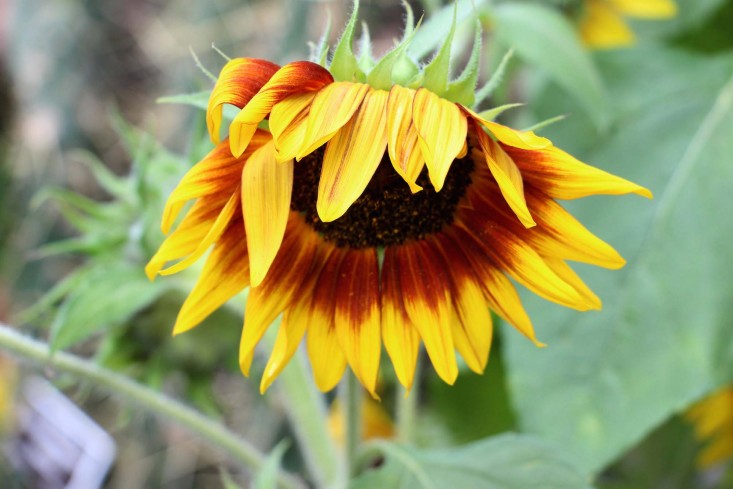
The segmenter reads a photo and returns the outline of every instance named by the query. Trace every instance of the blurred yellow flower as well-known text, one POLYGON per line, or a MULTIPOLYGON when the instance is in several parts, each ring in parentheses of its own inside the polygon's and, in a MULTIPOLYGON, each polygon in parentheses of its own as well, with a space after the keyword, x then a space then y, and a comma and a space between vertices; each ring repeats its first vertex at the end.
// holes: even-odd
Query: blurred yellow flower
POLYGON ((584 41, 589 47, 599 49, 609 49, 628 46, 635 42, 635 35, 626 21, 626 17, 651 20, 658 19, 667 19, 673 17, 677 14, 677 6, 673 0, 584 0, 585 7, 581 18, 580 29, 581 35, 584 41))
MULTIPOLYGON (((366 440, 377 438, 390 439, 394 437, 395 433, 393 422, 381 403, 367 396, 362 396, 361 413, 362 426, 361 439, 366 440)), ((334 440, 343 445, 345 444, 345 419, 343 410, 339 399, 337 398, 331 405, 328 420, 328 426, 329 432, 334 440)))
POLYGON ((701 400, 687 412, 687 417, 693 424, 696 436, 700 440, 706 442, 706 446, 700 454, 698 462, 701 467, 708 467, 730 458, 733 456, 733 387, 728 386, 701 400))

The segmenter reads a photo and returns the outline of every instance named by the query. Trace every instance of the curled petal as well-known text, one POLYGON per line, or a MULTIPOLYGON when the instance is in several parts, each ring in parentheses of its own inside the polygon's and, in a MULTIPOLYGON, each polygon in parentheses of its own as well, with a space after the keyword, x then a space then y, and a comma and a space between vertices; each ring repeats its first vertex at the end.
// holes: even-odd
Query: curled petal
POLYGON ((240 108, 244 107, 250 100, 272 76, 279 68, 279 66, 266 60, 250 58, 238 58, 230 60, 222 69, 209 99, 206 118, 208 130, 212 141, 218 145, 220 141, 220 131, 224 104, 230 104, 240 108))
POLYGON ((538 136, 533 131, 519 131, 489 120, 483 118, 471 110, 461 106, 462 110, 470 116, 475 121, 488 130, 497 140, 506 145, 518 148, 529 150, 547 148, 553 144, 546 138, 538 136))
POLYGON ((272 110, 269 121, 269 128, 272 133, 275 142, 276 156, 279 162, 295 158, 303 142, 306 131, 308 118, 312 102, 319 92, 309 92, 291 96, 276 104, 272 110))
POLYGON ((413 194, 423 188, 415 183, 425 164, 419 145, 419 137, 413 121, 412 113, 413 107, 414 90, 395 85, 390 91, 387 103, 388 141, 388 150, 391 162, 395 170, 408 184, 413 194))
POLYGON ((316 91, 333 82, 333 77, 326 69, 315 63, 304 61, 298 61, 286 65, 276 72, 251 100, 246 104, 233 121, 230 127, 230 145, 232 153, 236 156, 241 155, 247 147, 260 122, 264 120, 271 111, 274 105, 288 97, 300 93, 316 91))

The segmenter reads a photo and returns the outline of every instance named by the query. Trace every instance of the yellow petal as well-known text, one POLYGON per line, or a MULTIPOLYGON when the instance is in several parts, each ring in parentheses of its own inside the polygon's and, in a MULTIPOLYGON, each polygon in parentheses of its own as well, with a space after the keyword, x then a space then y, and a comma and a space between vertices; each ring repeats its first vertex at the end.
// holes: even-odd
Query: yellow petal
POLYGON ((167 237, 145 267, 146 274, 151 281, 168 261, 174 261, 193 253, 209 231, 226 203, 226 199, 223 203, 219 198, 202 197, 196 201, 181 223, 172 234, 167 237))
POLYGON ((217 217, 210 229, 197 246, 195 250, 184 259, 172 266, 160 271, 160 275, 169 275, 177 273, 190 266, 202 256, 216 240, 220 237, 235 214, 240 204, 239 192, 235 192, 228 201, 217 217))
POLYGON ((488 304, 495 312, 538 346, 546 346, 537 340, 531 321, 524 308, 515 288, 502 271, 492 264, 486 255, 483 248, 474 235, 461 226, 455 226, 446 233, 466 258, 483 289, 488 304))
POLYGON ((173 330, 174 335, 187 331, 196 326, 213 312, 249 285, 249 275, 247 249, 243 245, 245 237, 244 225, 241 220, 235 220, 227 229, 217 242, 207 260, 196 284, 179 311, 173 330))
POLYGON ((567 283, 569 284, 584 298, 589 309, 601 310, 602 306, 602 302, 582 280, 568 264, 562 260, 552 259, 545 257, 544 260, 553 271, 567 283))
POLYGON ((318 92, 311 92, 291 96, 278 103, 273 107, 269 121, 269 128, 272 133, 275 143, 277 161, 282 161, 295 158, 302 144, 307 126, 307 122, 311 104, 318 92))
POLYGON ((617 9, 604 0, 587 0, 584 14, 580 26, 580 33, 585 44, 592 48, 601 49, 608 49, 628 46, 634 43, 635 36, 617 9))
POLYGON ((430 248, 426 247, 422 241, 412 243, 386 249, 385 253, 395 252, 405 309, 408 316, 419 332, 432 363, 439 376, 447 383, 452 385, 456 379, 458 372, 451 329, 451 321, 452 305, 448 290, 444 285, 448 281, 447 272, 430 248))
POLYGON ((525 227, 531 227, 536 225, 528 209, 524 193, 524 186, 521 173, 509 155, 478 126, 476 134, 488 166, 498 185, 507 203, 525 227))
POLYGON ((646 19, 667 19, 677 15, 678 9, 676 3, 672 0, 610 0, 610 2, 618 11, 627 16, 646 19))
POLYGON ((380 316, 379 269, 376 250, 372 248, 348 250, 343 259, 338 273, 341 278, 339 285, 335 291, 335 328, 339 342, 349 364, 357 377, 370 394, 376 399, 376 384, 381 350, 380 329, 380 316))
POLYGON ((275 258, 282 242, 288 220, 293 181, 293 162, 278 163, 275 158, 274 144, 270 142, 253 153, 244 166, 242 174, 242 203, 250 261, 251 284, 255 288, 261 283, 275 258))
POLYGON ((384 154, 387 145, 386 104, 388 92, 376 90, 369 93, 353 119, 346 124, 327 145, 324 155, 322 171, 318 189, 317 210, 322 221, 329 222, 341 217, 362 193, 374 174, 384 154))
POLYGON ((338 270, 346 252, 340 248, 333 248, 324 265, 318 277, 314 291, 310 314, 311 320, 308 326, 307 341, 307 349, 313 371, 314 379, 318 388, 325 392, 334 388, 342 377, 346 366, 346 358, 339 343, 335 326, 335 296, 339 283, 338 270))
POLYGON ((425 163, 420 150, 418 134, 412 119, 412 110, 414 90, 395 85, 390 91, 387 104, 388 148, 390 159, 395 170, 408 184, 413 194, 423 188, 415 183, 425 163))
POLYGON ((552 145, 551 141, 546 138, 538 136, 532 131, 519 131, 489 120, 482 117, 476 113, 465 107, 461 106, 462 110, 468 114, 476 121, 490 132, 496 139, 504 144, 518 148, 530 150, 546 148, 552 145))
POLYGON ((393 365, 396 374, 401 384, 409 391, 412 386, 419 352, 420 338, 418 332, 405 313, 395 254, 392 248, 387 248, 382 266, 382 336, 385 347, 393 365))
POLYGON ((528 192, 528 201, 539 224, 535 233, 530 233, 534 246, 540 253, 581 262, 612 269, 618 269, 624 265, 625 261, 614 248, 593 234, 555 201, 537 191, 528 192))
POLYGON ((247 103, 234 119, 230 127, 230 147, 233 155, 238 156, 242 154, 247 147, 259 123, 263 121, 277 103, 292 95, 319 90, 328 84, 333 82, 333 78, 326 69, 317 64, 305 61, 298 61, 286 65, 276 72, 251 100, 247 103))
POLYGON ((652 199, 652 194, 649 190, 634 183, 583 163, 579 161, 567 153, 553 146, 539 150, 528 151, 504 146, 504 149, 518 166, 525 181, 556 199, 573 199, 600 194, 616 195, 621 194, 634 193, 652 199))
POLYGON ((279 66, 266 60, 249 58, 236 58, 231 60, 222 68, 208 103, 206 118, 208 131, 212 140, 215 144, 220 144, 220 131, 224 104, 230 104, 240 108, 244 107, 250 100, 272 76, 279 68, 279 66))
POLYGON ((312 102, 307 122, 307 126, 303 140, 296 156, 298 160, 309 154, 329 140, 334 137, 335 133, 350 121, 366 96, 370 89, 369 85, 347 82, 335 82, 320 90, 312 102))
POLYGON ((286 366, 297 350, 304 336, 309 320, 308 313, 308 309, 310 305, 311 297, 310 292, 298 298, 293 306, 285 312, 273 349, 264 371, 260 385, 260 391, 263 395, 269 387, 286 366))
POLYGON ((309 275, 314 260, 318 238, 315 232, 304 223, 301 215, 292 212, 281 248, 264 281, 258 286, 250 289, 245 311, 244 325, 240 342, 239 357, 240 368, 244 375, 248 376, 256 345, 270 325, 280 313, 287 309, 309 275))
POLYGON ((413 102, 413 121, 419 136, 419 144, 429 172, 430 179, 436 191, 441 190, 448 172, 452 163, 460 153, 466 141, 467 133, 467 122, 465 114, 453 103, 443 99, 426 89, 422 88, 417 90, 413 102))

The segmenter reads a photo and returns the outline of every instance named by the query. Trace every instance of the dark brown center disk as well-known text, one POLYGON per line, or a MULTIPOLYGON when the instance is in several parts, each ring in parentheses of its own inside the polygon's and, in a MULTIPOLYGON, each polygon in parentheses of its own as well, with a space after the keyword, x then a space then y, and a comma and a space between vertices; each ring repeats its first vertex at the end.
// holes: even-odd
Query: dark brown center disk
POLYGON ((324 149, 322 147, 295 164, 293 192, 290 208, 304 214, 306 221, 327 240, 341 247, 363 248, 368 247, 383 247, 399 244, 411 239, 420 239, 430 234, 438 232, 447 224, 453 222, 456 207, 471 182, 471 176, 474 166, 469 150, 467 157, 453 161, 441 192, 435 191, 424 168, 416 182, 424 189, 413 195, 404 180, 396 173, 386 153, 372 179, 363 193, 343 216, 332 222, 322 222, 317 214, 316 203, 324 149))

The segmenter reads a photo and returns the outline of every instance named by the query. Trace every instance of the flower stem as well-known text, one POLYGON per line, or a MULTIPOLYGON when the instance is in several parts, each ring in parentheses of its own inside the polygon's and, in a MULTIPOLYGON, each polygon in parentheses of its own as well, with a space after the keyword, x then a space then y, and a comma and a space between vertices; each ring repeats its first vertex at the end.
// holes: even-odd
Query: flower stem
MULTIPOLYGON (((139 405, 158 415, 161 419, 172 420, 219 448, 233 459, 254 470, 260 469, 267 457, 247 441, 234 434, 221 424, 205 416, 180 402, 137 383, 126 377, 104 368, 90 361, 62 352, 51 352, 47 344, 29 338, 19 333, 9 326, 0 323, 0 347, 25 359, 54 368, 91 382, 124 399, 139 405)), ((278 476, 279 486, 285 489, 303 489, 302 483, 291 475, 281 472, 278 476)))
POLYGON ((326 423, 326 409, 323 395, 317 389, 309 372, 303 351, 299 350, 280 375, 277 383, 287 414, 316 487, 320 489, 344 489, 347 484, 347 474, 344 461, 328 431, 326 423))
POLYGON ((418 356, 411 392, 400 384, 397 385, 396 402, 396 420, 397 424, 396 435, 397 441, 404 444, 410 444, 414 442, 414 437, 416 418, 419 399, 420 379, 421 365, 420 356, 418 356))
POLYGON ((362 436, 362 400, 363 392, 358 380, 351 370, 347 369, 345 377, 341 385, 341 402, 344 410, 345 428, 345 442, 347 459, 350 474, 354 476, 357 469, 356 458, 362 436))

